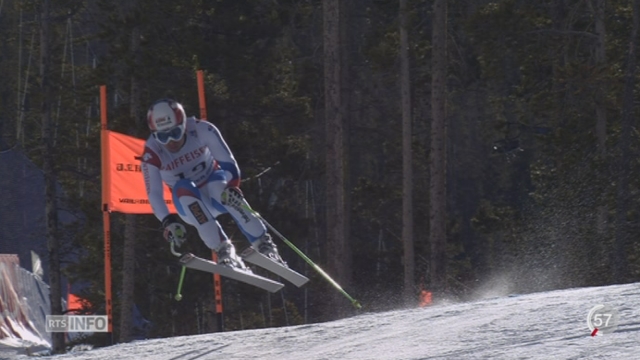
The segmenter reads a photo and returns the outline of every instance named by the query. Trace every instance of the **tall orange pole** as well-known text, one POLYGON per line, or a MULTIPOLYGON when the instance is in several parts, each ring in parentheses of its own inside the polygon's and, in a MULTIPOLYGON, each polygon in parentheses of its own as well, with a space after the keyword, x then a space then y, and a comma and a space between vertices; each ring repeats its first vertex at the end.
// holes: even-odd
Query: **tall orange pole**
POLYGON ((111 251, 110 222, 109 201, 110 197, 109 190, 109 159, 108 152, 109 146, 108 142, 107 111, 107 96, 106 85, 100 86, 100 104, 101 126, 101 153, 102 165, 101 169, 102 173, 102 204, 103 218, 104 240, 104 256, 106 315, 108 316, 108 330, 113 337, 112 304, 112 295, 111 291, 112 287, 111 276, 111 251))
MULTIPOLYGON (((222 315, 223 311, 222 299, 222 295, 221 278, 219 274, 213 274, 214 288, 215 300, 216 308, 216 312, 218 319, 218 327, 219 331, 223 331, 223 319, 222 315)), ((205 94, 204 78, 204 74, 202 70, 197 70, 197 80, 199 99, 200 115, 200 119, 205 120, 207 119, 206 103, 205 94)), ((212 250, 212 260, 217 263, 217 254, 212 250)))
POLYGON ((202 70, 198 70, 197 73, 197 81, 199 98, 200 114, 200 119, 203 120, 207 119, 206 103, 205 96, 204 75, 202 70))

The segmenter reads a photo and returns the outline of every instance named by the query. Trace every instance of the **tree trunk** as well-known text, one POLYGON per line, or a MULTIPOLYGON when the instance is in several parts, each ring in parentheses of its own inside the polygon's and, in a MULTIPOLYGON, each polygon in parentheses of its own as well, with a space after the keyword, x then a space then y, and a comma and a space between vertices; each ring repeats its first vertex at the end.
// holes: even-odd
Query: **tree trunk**
MULTIPOLYGON (((43 168, 45 183, 45 210, 46 228, 49 263, 50 309, 51 315, 62 315, 60 268, 60 260, 58 232, 56 178, 54 166, 54 159, 53 134, 51 112, 51 106, 53 99, 50 78, 50 66, 51 62, 50 53, 50 0, 44 0, 40 19, 41 33, 40 44, 41 48, 40 57, 40 70, 42 102, 41 106, 42 124, 42 132, 43 168)), ((65 351, 64 333, 52 333, 52 352, 61 353, 65 351)))
MULTIPOLYGON (((343 116, 341 102, 341 66, 340 43, 340 0, 325 0, 323 4, 324 42, 324 73, 326 156, 326 217, 329 272, 333 274, 336 280, 344 286, 348 278, 347 273, 348 269, 349 253, 346 240, 345 187, 344 162, 344 137, 343 116)), ((339 305, 341 300, 336 297, 334 301, 335 305, 339 305)), ((335 315, 339 315, 340 311, 335 315)))
MULTIPOLYGON (((606 61, 605 34, 606 36, 605 19, 605 0, 595 0, 595 29, 597 37, 595 53, 596 63, 597 66, 603 66, 606 61)), ((606 153, 606 104, 604 100, 606 93, 605 89, 599 86, 596 96, 596 109, 597 119, 596 132, 597 136, 598 152, 600 156, 604 156, 606 153)))
MULTIPOLYGON (((121 304, 120 331, 120 342, 128 342, 133 340, 134 331, 133 316, 132 312, 134 305, 135 275, 135 250, 137 234, 136 227, 136 215, 127 214, 125 219, 125 233, 123 249, 123 264, 121 304)), ((135 69, 132 69, 131 82, 130 105, 130 112, 131 120, 135 123, 138 118, 140 105, 139 87, 138 80, 135 74, 135 69)), ((132 29, 131 40, 131 49, 134 60, 134 68, 138 63, 138 54, 140 46, 140 28, 136 26, 132 29)))
MULTIPOLYGON (((597 115, 596 129, 598 152, 599 157, 604 161, 606 154, 606 141, 607 135, 606 131, 607 119, 605 98, 607 93, 606 86, 606 82, 602 81, 597 84, 598 86, 595 97, 596 117, 597 115)), ((606 36, 605 19, 605 4, 606 0, 595 0, 595 29, 597 37, 595 53, 596 65, 599 68, 604 66, 606 61, 605 34, 606 36)), ((603 235, 606 233, 607 209, 607 205, 599 205, 597 212, 597 230, 599 235, 603 235)), ((606 197, 605 192, 601 192, 602 196, 601 203, 606 203, 606 197)), ((606 171, 603 167, 602 171, 606 171)))
POLYGON ((403 166, 402 223, 402 236, 404 248, 404 299, 407 304, 415 303, 416 299, 414 288, 415 284, 415 265, 414 250, 413 227, 413 180, 412 157, 412 119, 409 62, 409 44, 407 30, 407 0, 400 0, 400 56, 401 70, 400 74, 401 88, 402 120, 402 142, 403 166))
POLYGON ((629 183, 631 160, 631 154, 630 149, 632 126, 632 118, 634 115, 634 95, 636 64, 636 55, 637 37, 640 13, 640 0, 633 0, 633 23, 631 35, 629 42, 629 49, 625 74, 620 140, 618 145, 620 150, 621 155, 618 161, 617 199, 616 218, 616 231, 614 269, 614 282, 618 283, 625 282, 628 274, 628 263, 627 258, 629 230, 627 224, 627 216, 629 192, 629 183))
MULTIPOLYGON (((341 155, 342 159, 343 193, 343 201, 341 207, 343 210, 343 230, 344 238, 342 270, 342 284, 345 286, 351 283, 352 257, 350 244, 351 234, 350 222, 351 214, 351 199, 350 195, 351 183, 349 174, 350 142, 350 132, 349 125, 351 122, 350 108, 351 104, 351 93, 350 68, 349 70, 351 47, 351 39, 350 28, 347 24, 354 25, 350 23, 349 15, 356 3, 348 1, 341 1, 340 4, 339 30, 340 34, 339 46, 340 52, 340 85, 341 89, 340 96, 340 117, 343 128, 342 133, 342 150, 341 155)), ((336 293, 336 297, 341 296, 336 293)))
POLYGON ((447 10, 446 0, 435 0, 433 15, 432 56, 432 82, 431 97, 432 117, 430 155, 430 219, 429 236, 431 244, 431 262, 430 266, 431 286, 435 296, 443 295, 446 290, 446 218, 446 92, 446 82, 447 66, 446 62, 447 10))

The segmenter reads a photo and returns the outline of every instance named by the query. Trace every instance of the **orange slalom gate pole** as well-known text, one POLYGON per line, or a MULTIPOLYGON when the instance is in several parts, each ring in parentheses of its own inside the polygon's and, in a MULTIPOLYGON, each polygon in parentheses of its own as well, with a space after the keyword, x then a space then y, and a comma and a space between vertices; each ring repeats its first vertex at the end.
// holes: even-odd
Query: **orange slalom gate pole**
POLYGON ((200 115, 200 119, 204 120, 207 119, 206 103, 205 96, 204 75, 202 70, 198 70, 197 73, 197 82, 199 98, 200 115))
MULTIPOLYGON (((218 320, 218 327, 219 331, 223 331, 223 310, 222 297, 221 278, 219 274, 213 274, 214 287, 214 291, 216 308, 216 313, 218 320)), ((204 79, 204 75, 203 70, 198 70, 196 74, 197 74, 197 81, 199 100, 200 115, 200 119, 205 120, 207 119, 206 103, 205 92, 204 79)), ((217 263, 217 254, 212 250, 212 260, 217 263)))
POLYGON ((109 190, 109 171, 107 121, 107 93, 105 85, 100 85, 100 103, 101 125, 101 134, 102 186, 102 202, 104 238, 104 260, 105 282, 105 300, 106 314, 108 318, 108 330, 113 340, 112 296, 111 261, 110 215, 108 205, 110 197, 109 190))

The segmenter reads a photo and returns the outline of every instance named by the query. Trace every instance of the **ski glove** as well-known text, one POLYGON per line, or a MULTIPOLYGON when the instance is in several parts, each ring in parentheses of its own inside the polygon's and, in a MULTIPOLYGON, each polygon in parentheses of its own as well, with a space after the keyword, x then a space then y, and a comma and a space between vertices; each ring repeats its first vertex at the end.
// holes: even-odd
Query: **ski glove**
POLYGON ((163 235, 166 240, 173 243, 178 247, 182 245, 186 239, 186 229, 179 221, 179 217, 174 214, 169 214, 163 219, 162 224, 164 231, 163 235))
POLYGON ((244 198, 242 191, 237 187, 233 186, 229 186, 225 188, 221 196, 221 201, 222 205, 235 207, 241 209, 244 198))

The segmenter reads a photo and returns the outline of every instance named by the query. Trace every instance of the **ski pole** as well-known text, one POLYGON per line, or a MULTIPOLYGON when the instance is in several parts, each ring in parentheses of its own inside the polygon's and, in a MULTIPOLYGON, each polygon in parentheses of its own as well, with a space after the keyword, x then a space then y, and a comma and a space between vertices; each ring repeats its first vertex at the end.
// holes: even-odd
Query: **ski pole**
MULTIPOLYGON (((182 297, 181 292, 186 271, 186 266, 183 265, 182 267, 178 285, 177 292, 175 296, 175 300, 177 301, 181 301, 182 297)), ((171 252, 176 256, 181 256, 181 254, 175 250, 174 244, 175 243, 171 242, 170 247, 171 252)))
POLYGON ((300 250, 290 241, 285 237, 278 231, 256 211, 247 205, 243 203, 242 207, 253 214, 257 217, 261 219, 269 229, 292 249, 301 257, 332 285, 335 288, 342 294, 351 302, 353 306, 359 309, 361 308, 361 304, 357 300, 352 297, 334 280, 322 269, 300 250))
POLYGON ((186 271, 186 267, 183 265, 182 267, 178 285, 177 294, 176 292, 175 299, 177 301, 181 301, 182 298, 181 291, 186 271))

